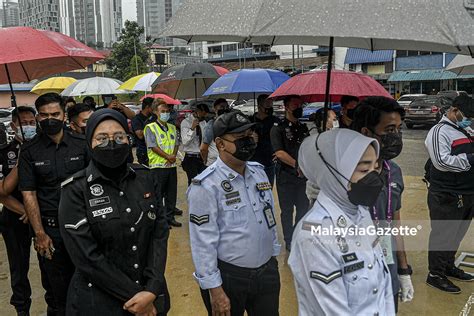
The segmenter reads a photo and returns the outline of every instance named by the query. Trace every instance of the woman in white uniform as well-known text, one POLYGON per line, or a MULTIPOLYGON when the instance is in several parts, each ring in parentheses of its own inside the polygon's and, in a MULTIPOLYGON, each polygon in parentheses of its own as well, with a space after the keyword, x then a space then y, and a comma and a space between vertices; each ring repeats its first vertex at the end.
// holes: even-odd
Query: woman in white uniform
POLYGON ((321 191, 313 207, 298 224, 294 232, 291 253, 288 262, 293 273, 297 292, 300 316, 327 315, 395 315, 390 276, 377 236, 363 235, 361 229, 367 232, 367 228, 373 224, 367 208, 374 205, 383 185, 383 181, 375 170, 380 147, 376 140, 347 129, 337 129, 308 137, 301 146, 299 153, 299 166, 308 180, 318 184, 321 191), (351 234, 351 229, 359 234, 351 234))

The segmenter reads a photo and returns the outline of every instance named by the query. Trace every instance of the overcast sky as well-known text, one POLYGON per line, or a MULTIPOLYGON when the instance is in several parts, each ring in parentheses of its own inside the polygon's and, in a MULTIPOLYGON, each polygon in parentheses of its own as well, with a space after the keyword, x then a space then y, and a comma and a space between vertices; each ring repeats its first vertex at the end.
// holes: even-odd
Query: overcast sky
POLYGON ((122 15, 124 23, 127 20, 136 21, 137 17, 136 16, 136 0, 122 0, 122 15))

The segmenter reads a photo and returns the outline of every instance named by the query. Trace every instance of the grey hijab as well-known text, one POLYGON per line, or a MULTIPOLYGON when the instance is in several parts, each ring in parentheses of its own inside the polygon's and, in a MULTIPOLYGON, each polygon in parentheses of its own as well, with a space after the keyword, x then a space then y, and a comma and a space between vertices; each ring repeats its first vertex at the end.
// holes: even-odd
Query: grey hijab
POLYGON ((306 178, 319 186, 321 192, 323 192, 338 206, 347 213, 352 213, 357 212, 358 207, 349 201, 347 193, 350 178, 355 170, 359 161, 369 145, 373 145, 378 157, 379 151, 379 144, 375 139, 367 137, 357 132, 347 129, 335 129, 319 134, 312 135, 306 138, 299 149, 298 164, 306 178), (335 168, 343 177, 327 166, 326 163, 335 168), (320 152, 326 162, 323 161, 316 148, 316 141, 320 152))

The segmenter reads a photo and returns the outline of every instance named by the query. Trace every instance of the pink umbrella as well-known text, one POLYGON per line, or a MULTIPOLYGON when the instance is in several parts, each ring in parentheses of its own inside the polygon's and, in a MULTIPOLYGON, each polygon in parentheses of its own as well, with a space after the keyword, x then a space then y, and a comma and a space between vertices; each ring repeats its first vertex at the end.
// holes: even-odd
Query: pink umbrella
POLYGON ((143 101, 144 98, 150 97, 154 99, 159 98, 163 99, 167 104, 176 105, 178 105, 182 103, 178 100, 172 98, 164 94, 147 94, 141 98, 140 101, 143 101))
POLYGON ((214 68, 221 77, 223 75, 230 72, 229 70, 223 67, 217 66, 213 66, 214 68))
MULTIPOLYGON (((331 102, 339 102, 342 96, 347 95, 355 96, 361 99, 370 96, 379 96, 392 97, 384 87, 370 76, 364 74, 347 71, 333 70, 329 94, 331 102)), ((281 99, 289 95, 300 95, 305 102, 321 102, 325 101, 327 73, 326 69, 320 71, 312 71, 295 76, 283 83, 270 97, 276 99, 281 99)))

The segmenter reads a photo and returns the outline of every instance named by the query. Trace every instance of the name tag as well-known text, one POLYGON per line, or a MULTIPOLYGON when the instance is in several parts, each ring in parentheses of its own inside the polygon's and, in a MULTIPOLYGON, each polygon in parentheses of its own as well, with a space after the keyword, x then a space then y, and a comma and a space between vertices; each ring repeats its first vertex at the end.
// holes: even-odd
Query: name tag
POLYGON ((80 157, 72 157, 71 156, 70 161, 79 161, 80 159, 80 157))
POLYGON ((48 160, 44 160, 46 161, 40 161, 34 162, 34 165, 37 166, 46 166, 50 165, 50 161, 48 160))
POLYGON ((94 218, 95 217, 96 217, 111 213, 113 212, 113 208, 112 207, 108 207, 106 208, 100 209, 92 212, 94 218))
POLYGON ((343 258, 344 263, 348 263, 354 261, 356 261, 358 259, 356 253, 349 253, 351 254, 342 255, 342 260, 343 258))
POLYGON ((264 210, 263 210, 266 221, 269 229, 274 228, 272 227, 276 226, 276 222, 272 209, 270 205, 266 205, 268 206, 265 206, 264 210))
POLYGON ((110 200, 109 196, 105 196, 105 197, 96 198, 94 199, 90 199, 89 202, 90 206, 93 207, 108 204, 110 204, 110 200))
POLYGON ((344 272, 345 274, 353 272, 364 268, 364 261, 360 261, 360 262, 355 263, 344 267, 344 272))

